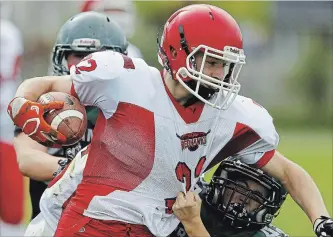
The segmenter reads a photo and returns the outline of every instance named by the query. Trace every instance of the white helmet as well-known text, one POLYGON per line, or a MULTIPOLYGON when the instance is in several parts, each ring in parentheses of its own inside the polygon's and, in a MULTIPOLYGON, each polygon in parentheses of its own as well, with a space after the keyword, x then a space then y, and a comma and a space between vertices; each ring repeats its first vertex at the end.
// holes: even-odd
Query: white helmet
POLYGON ((123 30, 127 37, 131 37, 134 33, 134 19, 135 11, 131 0, 97 0, 99 1, 93 0, 85 0, 81 8, 81 12, 88 11, 95 11, 103 13, 109 17, 113 21, 117 23, 123 30))

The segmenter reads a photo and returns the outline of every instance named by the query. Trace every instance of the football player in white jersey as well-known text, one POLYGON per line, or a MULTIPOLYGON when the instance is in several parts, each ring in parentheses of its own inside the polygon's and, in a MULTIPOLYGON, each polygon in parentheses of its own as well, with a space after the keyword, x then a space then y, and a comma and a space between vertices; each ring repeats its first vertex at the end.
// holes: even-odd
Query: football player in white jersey
MULTIPOLYGON (((123 29, 126 36, 128 39, 134 35, 135 29, 134 23, 135 19, 135 10, 133 5, 132 0, 124 0, 120 1, 110 0, 98 0, 100 1, 92 0, 84 0, 81 6, 81 12, 91 11, 95 11, 100 12, 106 15, 115 22, 123 29)), ((128 56, 134 58, 143 58, 142 54, 138 47, 129 42, 128 49, 128 56)))
POLYGON ((248 98, 238 95, 240 85, 237 80, 241 68, 245 63, 245 56, 242 47, 242 36, 236 21, 224 10, 210 5, 196 4, 178 10, 169 18, 164 28, 159 49, 159 61, 164 67, 163 73, 149 66, 141 59, 131 58, 116 52, 108 51, 94 53, 85 58, 77 65, 71 67, 69 76, 31 78, 22 83, 8 107, 8 112, 15 124, 37 141, 46 142, 50 136, 60 144, 66 142, 66 138, 53 127, 47 124, 43 118, 44 108, 58 109, 63 106, 63 102, 53 102, 45 106, 35 102, 39 96, 50 91, 59 91, 74 94, 84 105, 93 105, 99 108, 99 114, 94 131, 94 135, 87 156, 87 162, 74 195, 67 204, 60 219, 55 236, 148 236, 167 236, 178 226, 179 220, 172 213, 172 207, 179 191, 191 191, 202 173, 230 156, 261 169, 271 176, 281 181, 292 197, 302 208, 314 224, 316 233, 329 232, 332 225, 319 191, 309 175, 305 171, 276 151, 279 138, 270 116, 266 110, 248 98), (37 106, 40 111, 30 110, 31 106, 37 106))

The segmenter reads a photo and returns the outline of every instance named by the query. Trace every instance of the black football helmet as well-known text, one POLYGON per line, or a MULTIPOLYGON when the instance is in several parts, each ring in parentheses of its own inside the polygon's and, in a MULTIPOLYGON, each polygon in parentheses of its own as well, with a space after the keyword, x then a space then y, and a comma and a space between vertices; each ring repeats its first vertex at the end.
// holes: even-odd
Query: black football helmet
POLYGON ((212 178, 211 182, 206 190, 203 199, 207 204, 221 214, 221 221, 228 225, 237 228, 261 229, 262 227, 271 223, 274 217, 278 215, 280 208, 287 196, 287 192, 278 181, 264 173, 263 171, 252 167, 239 161, 229 159, 222 161, 212 178), (257 190, 252 190, 246 185, 246 180, 250 180, 261 186, 263 191, 262 193, 257 190), (256 204, 254 209, 249 211, 247 210, 246 206, 250 201, 256 204), (237 194, 239 198, 234 198, 237 194))
POLYGON ((69 71, 67 63, 67 58, 70 53, 74 53, 83 57, 93 52, 105 50, 111 50, 125 54, 127 54, 127 50, 128 42, 125 35, 120 27, 105 15, 97 12, 91 11, 80 13, 72 17, 63 25, 58 33, 57 39, 53 49, 52 59, 53 69, 53 75, 64 75, 69 74, 69 71))

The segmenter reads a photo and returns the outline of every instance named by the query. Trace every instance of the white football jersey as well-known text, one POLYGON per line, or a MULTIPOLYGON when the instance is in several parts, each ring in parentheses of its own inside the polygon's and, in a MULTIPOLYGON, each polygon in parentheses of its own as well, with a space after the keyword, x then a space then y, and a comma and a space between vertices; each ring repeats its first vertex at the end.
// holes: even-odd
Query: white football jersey
POLYGON ((66 168, 57 176, 49 183, 48 188, 44 192, 41 198, 40 203, 40 214, 30 223, 25 236, 53 236, 55 232, 57 226, 64 207, 72 196, 82 179, 82 173, 86 164, 88 146, 81 150, 66 168))
POLYGON ((23 53, 23 45, 21 35, 19 30, 14 24, 7 20, 1 18, 0 22, 1 26, 0 27, 0 84, 0 140, 5 141, 11 143, 14 136, 14 125, 7 112, 7 107, 10 101, 14 96, 19 82, 18 82, 20 70, 20 59, 23 53))
POLYGON ((83 104, 96 106, 100 109, 81 182, 78 185, 75 193, 69 202, 70 207, 92 218, 104 220, 117 220, 129 223, 146 225, 155 236, 168 236, 180 223, 172 213, 172 206, 178 191, 193 190, 196 183, 202 173, 229 156, 233 156, 248 164, 252 164, 260 167, 266 164, 273 155, 279 139, 271 118, 267 111, 249 98, 238 96, 228 110, 222 111, 201 103, 197 103, 186 108, 180 106, 170 94, 159 71, 149 66, 141 59, 133 59, 112 51, 96 52, 87 57, 75 67, 70 68, 73 81, 72 94, 78 97, 83 104))

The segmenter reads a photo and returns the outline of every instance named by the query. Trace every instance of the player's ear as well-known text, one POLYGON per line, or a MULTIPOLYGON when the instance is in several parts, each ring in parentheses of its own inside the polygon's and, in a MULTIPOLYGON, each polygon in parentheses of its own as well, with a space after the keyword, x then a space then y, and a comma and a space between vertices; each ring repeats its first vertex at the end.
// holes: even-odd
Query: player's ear
POLYGON ((170 51, 173 59, 175 59, 177 56, 177 52, 171 45, 170 47, 170 51))

